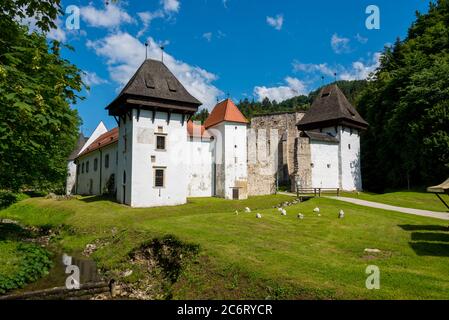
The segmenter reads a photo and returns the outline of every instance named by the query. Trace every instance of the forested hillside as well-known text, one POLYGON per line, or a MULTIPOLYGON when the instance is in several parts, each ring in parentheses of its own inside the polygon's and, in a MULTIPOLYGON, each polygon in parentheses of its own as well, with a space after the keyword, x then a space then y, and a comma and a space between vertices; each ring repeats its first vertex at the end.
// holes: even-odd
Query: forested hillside
POLYGON ((397 40, 392 48, 386 49, 379 69, 375 75, 376 80, 371 82, 358 100, 358 108, 362 115, 371 125, 362 140, 362 168, 364 187, 376 191, 381 191, 387 188, 422 186, 441 182, 449 176, 449 0, 440 0, 430 6, 428 14, 417 14, 416 20, 409 29, 407 37, 403 40, 397 40))

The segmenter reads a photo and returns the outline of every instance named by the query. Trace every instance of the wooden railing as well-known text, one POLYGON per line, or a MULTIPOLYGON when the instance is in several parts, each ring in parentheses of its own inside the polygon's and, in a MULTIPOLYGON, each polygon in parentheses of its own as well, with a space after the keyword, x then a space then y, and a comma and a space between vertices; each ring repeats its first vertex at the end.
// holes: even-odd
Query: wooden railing
POLYGON ((297 194, 298 198, 301 194, 311 194, 313 193, 315 197, 317 197, 315 196, 321 197, 321 194, 326 193, 336 193, 337 196, 340 196, 340 188, 297 188, 297 194))

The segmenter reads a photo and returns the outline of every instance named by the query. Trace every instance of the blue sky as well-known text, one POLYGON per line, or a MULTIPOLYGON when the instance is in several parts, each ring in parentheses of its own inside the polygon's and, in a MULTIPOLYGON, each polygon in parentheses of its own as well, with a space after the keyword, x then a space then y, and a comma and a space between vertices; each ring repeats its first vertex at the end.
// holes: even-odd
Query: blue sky
POLYGON ((331 82, 335 71, 339 79, 363 79, 376 67, 380 53, 385 45, 393 43, 397 37, 404 38, 408 27, 414 19, 416 10, 423 12, 427 11, 428 1, 418 0, 372 0, 318 1, 204 0, 129 0, 107 5, 102 1, 63 1, 63 6, 76 5, 80 10, 80 29, 68 30, 65 24, 66 15, 58 21, 58 29, 48 34, 76 48, 74 52, 64 50, 62 55, 87 73, 85 79, 90 85, 90 91, 81 93, 87 98, 75 106, 83 119, 83 134, 90 134, 101 119, 109 129, 116 125, 114 119, 108 116, 104 108, 112 100, 145 58, 145 40, 149 43, 149 57, 161 59, 160 45, 165 44, 165 62, 191 93, 210 109, 216 100, 224 98, 228 94, 236 101, 245 98, 260 100, 265 96, 278 101, 316 89, 321 83, 321 76, 325 75, 325 82, 331 82), (380 11, 380 30, 368 30, 364 24, 368 16, 365 12, 368 5, 377 5, 380 11))

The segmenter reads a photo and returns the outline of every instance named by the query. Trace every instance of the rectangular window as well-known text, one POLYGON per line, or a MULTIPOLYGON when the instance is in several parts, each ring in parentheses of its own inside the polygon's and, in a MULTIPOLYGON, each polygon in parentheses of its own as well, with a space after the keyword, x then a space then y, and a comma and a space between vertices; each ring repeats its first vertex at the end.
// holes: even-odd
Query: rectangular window
POLYGON ((164 180, 165 170, 163 169, 155 169, 155 184, 154 182, 155 187, 159 188, 163 188, 164 186, 164 180))
POLYGON ((85 173, 84 172, 85 165, 83 161, 81 168, 82 166, 81 173, 85 173))
POLYGON ((158 135, 157 137, 156 135, 156 149, 159 150, 165 150, 166 146, 166 138, 167 137, 158 135))
POLYGON ((105 168, 109 168, 109 154, 106 154, 105 157, 105 168))
POLYGON ((86 173, 90 172, 89 171, 89 161, 87 161, 86 164, 86 173))
POLYGON ((98 160, 96 157, 94 160, 94 171, 97 171, 98 165, 98 160))

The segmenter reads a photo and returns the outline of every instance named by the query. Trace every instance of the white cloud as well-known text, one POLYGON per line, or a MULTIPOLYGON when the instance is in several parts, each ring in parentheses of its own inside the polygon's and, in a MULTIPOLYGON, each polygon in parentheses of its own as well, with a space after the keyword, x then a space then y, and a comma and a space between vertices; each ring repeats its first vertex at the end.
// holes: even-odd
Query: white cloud
POLYGON ((178 12, 180 7, 180 3, 179 0, 161 0, 161 2, 163 5, 164 10, 168 13, 173 12, 178 12))
POLYGON ((157 10, 153 12, 148 11, 142 12, 137 13, 137 14, 142 22, 143 26, 141 30, 137 33, 137 37, 142 37, 148 29, 151 23, 155 19, 164 18, 170 18, 173 13, 178 13, 180 6, 180 2, 177 0, 161 0, 162 9, 157 10))
POLYGON ((352 63, 352 69, 343 71, 339 77, 342 80, 359 80, 368 79, 371 73, 375 71, 380 65, 380 60, 382 56, 382 53, 378 52, 372 56, 372 60, 366 63, 362 61, 357 61, 352 63))
POLYGON ((140 29, 136 37, 139 37, 143 35, 148 29, 150 25, 153 20, 159 18, 163 18, 165 17, 164 13, 160 10, 158 10, 154 12, 141 12, 137 13, 137 14, 142 22, 143 26, 141 30, 140 29))
POLYGON ((103 84, 108 83, 108 81, 98 76, 95 72, 83 71, 82 77, 83 81, 86 85, 91 87, 95 85, 99 85, 103 84))
POLYGON ((266 20, 269 25, 273 27, 277 30, 281 30, 283 25, 284 19, 282 14, 280 14, 275 17, 273 17, 267 16, 266 20))
MULTIPOLYGON (((54 28, 46 32, 46 36, 48 39, 55 40, 62 42, 66 41, 67 37, 67 34, 64 29, 63 22, 60 17, 56 17, 58 18, 54 21, 56 28, 54 28)), ((28 26, 29 30, 30 33, 35 31, 41 33, 42 33, 42 30, 36 25, 37 19, 34 17, 27 17, 23 19, 17 19, 18 23, 22 25, 28 26)))
POLYGON ((227 7, 227 5, 229 0, 222 0, 223 5, 226 9, 227 7))
POLYGON ((258 101, 262 101, 266 97, 270 99, 271 101, 275 100, 278 102, 280 102, 293 97, 300 95, 307 94, 307 89, 305 84, 300 80, 296 78, 291 77, 287 77, 284 79, 286 84, 281 86, 274 87, 256 86, 254 89, 254 94, 257 97, 258 101))
POLYGON ((102 27, 107 28, 118 27, 122 24, 127 23, 134 23, 135 21, 128 13, 121 8, 111 3, 106 5, 104 9, 99 9, 95 8, 92 4, 80 8, 81 18, 89 25, 93 27, 102 27))
POLYGON ((324 75, 333 76, 336 71, 336 70, 329 67, 327 63, 317 64, 309 64, 301 63, 298 61, 294 61, 293 64, 293 68, 295 72, 315 73, 318 72, 324 75))
POLYGON ((368 42, 368 38, 361 36, 358 32, 355 37, 357 41, 363 44, 366 44, 368 42))
POLYGON ((203 34, 202 37, 205 38, 209 43, 212 39, 212 35, 213 36, 212 32, 207 32, 203 34))
POLYGON ((55 23, 56 24, 56 28, 50 30, 47 34, 47 38, 55 40, 62 42, 66 41, 67 35, 66 37, 66 33, 64 29, 62 20, 58 17, 55 23))
POLYGON ((361 80, 369 78, 369 75, 374 71, 380 66, 380 59, 382 55, 380 52, 376 52, 368 61, 359 60, 352 63, 350 67, 345 67, 339 64, 331 67, 327 63, 317 64, 306 64, 295 60, 293 63, 293 70, 296 72, 303 72, 307 74, 317 75, 324 76, 334 77, 336 72, 339 80, 361 80))
POLYGON ((347 53, 351 51, 349 44, 350 40, 349 38, 339 37, 338 34, 334 33, 331 39, 331 46, 335 53, 339 54, 343 53, 347 53))
MULTIPOLYGON (((110 78, 121 86, 125 85, 143 62, 145 58, 145 49, 144 44, 134 37, 127 33, 119 32, 120 33, 111 34, 100 40, 87 42, 87 46, 95 51, 97 55, 105 58, 108 66, 108 70, 110 74, 110 78)), ((217 98, 224 93, 212 84, 217 79, 216 75, 205 70, 197 66, 193 66, 181 61, 164 52, 164 62, 191 94, 202 102, 204 107, 210 110, 216 103, 217 98)), ((153 38, 148 37, 148 57, 154 59, 161 59, 161 51, 158 44, 153 38)))

